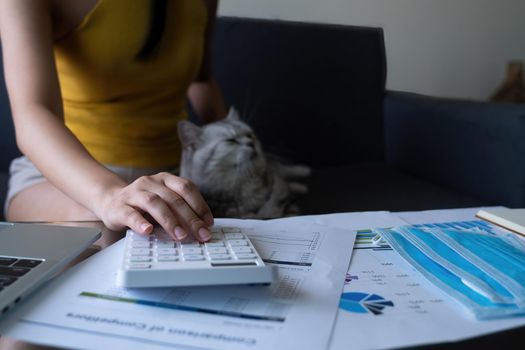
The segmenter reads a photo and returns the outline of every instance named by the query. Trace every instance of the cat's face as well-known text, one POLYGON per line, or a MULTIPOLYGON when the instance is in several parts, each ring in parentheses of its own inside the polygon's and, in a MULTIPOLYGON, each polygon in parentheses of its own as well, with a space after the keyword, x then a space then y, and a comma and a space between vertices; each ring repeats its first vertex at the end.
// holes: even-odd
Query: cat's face
POLYGON ((199 127, 192 123, 187 121, 179 123, 179 137, 182 143, 183 151, 181 165, 181 175, 190 179, 198 185, 203 184, 217 188, 227 188, 235 184, 239 185, 239 181, 254 176, 258 176, 266 167, 266 161, 260 143, 250 127, 240 119, 236 111, 232 109, 225 120, 209 124, 203 127, 199 127))

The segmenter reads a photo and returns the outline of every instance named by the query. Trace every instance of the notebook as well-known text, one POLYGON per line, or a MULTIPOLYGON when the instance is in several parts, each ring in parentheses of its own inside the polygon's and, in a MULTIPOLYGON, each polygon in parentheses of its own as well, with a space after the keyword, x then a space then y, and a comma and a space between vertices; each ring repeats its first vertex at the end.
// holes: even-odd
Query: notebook
POLYGON ((40 285, 57 273, 101 236, 101 232, 97 229, 59 226, 0 222, 0 317, 31 293, 40 285))
POLYGON ((487 221, 504 228, 508 230, 519 234, 525 237, 525 209, 494 208, 492 209, 482 209, 477 212, 476 216, 487 221))

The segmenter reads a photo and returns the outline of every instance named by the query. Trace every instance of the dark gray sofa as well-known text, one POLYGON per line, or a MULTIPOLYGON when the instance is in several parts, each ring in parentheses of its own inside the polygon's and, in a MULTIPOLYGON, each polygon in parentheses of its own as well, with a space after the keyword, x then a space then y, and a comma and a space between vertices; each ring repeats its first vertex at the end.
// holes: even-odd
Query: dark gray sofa
MULTIPOLYGON (((310 164, 314 170, 309 183, 311 193, 301 199, 300 204, 304 214, 374 210, 416 210, 487 205, 525 206, 525 105, 517 105, 440 99, 403 92, 385 91, 387 65, 382 29, 374 28, 312 24, 233 18, 219 18, 214 39, 214 70, 228 103, 237 107, 259 135, 266 150, 292 162, 310 164)), ((4 85, 0 89, 0 195, 3 202, 9 161, 19 153, 16 147, 4 85)))
POLYGON ((8 99, 3 77, 2 60, 0 54, 0 201, 0 219, 3 219, 4 198, 6 194, 7 188, 8 172, 10 161, 20 154, 16 144, 8 99))
POLYGON ((345 211, 384 210, 398 211, 464 207, 496 204, 517 207, 525 207, 525 105, 501 104, 435 98, 402 92, 385 91, 387 63, 382 29, 233 18, 221 18, 215 34, 215 74, 224 90, 227 102, 238 106, 262 140, 266 149, 292 161, 308 163, 315 168, 310 183, 310 194, 302 199, 300 204, 305 214, 345 211))

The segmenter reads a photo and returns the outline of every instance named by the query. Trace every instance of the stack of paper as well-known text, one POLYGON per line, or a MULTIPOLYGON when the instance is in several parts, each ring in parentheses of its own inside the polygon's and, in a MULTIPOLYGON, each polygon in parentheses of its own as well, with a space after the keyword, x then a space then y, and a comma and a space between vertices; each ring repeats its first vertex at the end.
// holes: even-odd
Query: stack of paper
POLYGON ((177 288, 125 289, 115 287, 116 275, 123 250, 122 241, 104 250, 80 265, 72 269, 32 297, 13 316, 19 322, 5 321, 2 333, 12 337, 38 343, 77 349, 163 349, 170 347, 224 349, 268 349, 285 348, 322 349, 327 347, 337 311, 340 293, 348 266, 355 237, 351 232, 319 225, 300 226, 284 222, 276 223, 260 221, 217 220, 220 225, 244 227, 251 231, 250 238, 263 259, 278 266, 279 279, 270 286, 237 286, 177 288), (304 332, 314 328, 316 332, 304 332))
POLYGON ((265 261, 278 264, 280 279, 270 287, 222 287, 134 290, 115 288, 115 276, 122 254, 121 242, 103 251, 69 271, 24 302, 0 324, 0 334, 37 343, 80 349, 164 349, 168 348, 217 349, 328 349, 333 350, 390 348, 460 340, 502 330, 525 325, 525 317, 484 322, 470 318, 462 306, 428 282, 387 245, 372 245, 372 228, 386 228, 406 224, 423 224, 474 220, 478 208, 468 209, 397 213, 378 212, 350 213, 299 217, 267 221, 223 220, 220 224, 253 228, 252 241, 265 261))

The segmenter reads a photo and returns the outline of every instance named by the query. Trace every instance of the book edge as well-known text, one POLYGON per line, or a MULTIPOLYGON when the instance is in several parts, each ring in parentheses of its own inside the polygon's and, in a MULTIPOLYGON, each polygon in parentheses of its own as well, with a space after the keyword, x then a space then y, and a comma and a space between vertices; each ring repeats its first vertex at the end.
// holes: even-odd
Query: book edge
POLYGON ((500 227, 525 237, 525 226, 518 224, 507 219, 482 209, 476 213, 476 217, 480 218, 493 224, 500 227))

